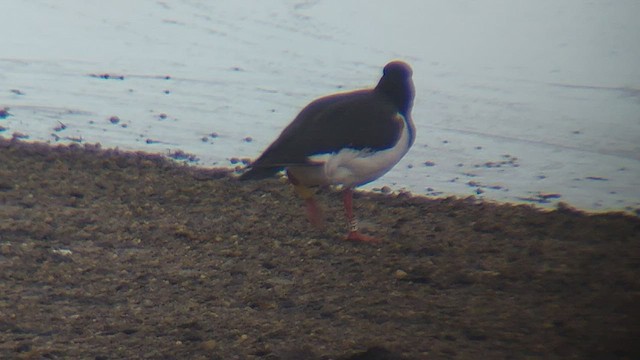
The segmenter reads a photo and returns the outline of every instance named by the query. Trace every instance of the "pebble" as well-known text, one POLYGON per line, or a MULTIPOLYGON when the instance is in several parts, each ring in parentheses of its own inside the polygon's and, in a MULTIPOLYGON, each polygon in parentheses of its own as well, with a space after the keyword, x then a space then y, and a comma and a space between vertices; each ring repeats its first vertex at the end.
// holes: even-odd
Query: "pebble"
POLYGON ((53 250, 52 248, 52 253, 61 255, 65 256, 69 256, 73 254, 72 250, 59 248, 54 248, 53 250))
POLYGON ((205 341, 201 343, 200 347, 204 350, 210 351, 213 350, 217 347, 217 343, 216 341, 212 339, 212 340, 205 341))
POLYGON ((408 275, 408 273, 400 269, 399 269, 395 271, 394 276, 397 280, 401 280, 406 278, 408 275))

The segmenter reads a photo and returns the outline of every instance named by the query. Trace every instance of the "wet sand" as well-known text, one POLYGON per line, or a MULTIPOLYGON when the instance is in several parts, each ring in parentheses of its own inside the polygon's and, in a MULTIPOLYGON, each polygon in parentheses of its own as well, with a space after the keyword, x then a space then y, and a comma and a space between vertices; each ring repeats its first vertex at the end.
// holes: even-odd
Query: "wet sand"
POLYGON ((637 336, 640 332, 640 218, 616 213, 588 215, 563 206, 553 212, 522 205, 495 204, 468 199, 433 199, 402 194, 357 193, 355 203, 357 214, 381 243, 372 245, 342 241, 345 226, 339 193, 323 190, 318 197, 326 212, 326 230, 320 231, 308 226, 301 203, 283 181, 238 182, 228 169, 195 169, 155 155, 104 150, 92 145, 62 147, 0 139, 0 358, 51 359, 81 358, 220 359, 626 359, 640 358, 637 336))

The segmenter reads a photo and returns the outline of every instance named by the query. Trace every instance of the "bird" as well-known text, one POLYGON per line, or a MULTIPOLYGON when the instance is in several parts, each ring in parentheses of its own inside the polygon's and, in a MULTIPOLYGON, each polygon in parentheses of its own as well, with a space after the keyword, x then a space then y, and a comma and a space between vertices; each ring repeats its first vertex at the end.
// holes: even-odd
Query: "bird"
POLYGON ((411 115, 415 94, 415 90, 412 78, 413 70, 406 62, 395 60, 385 65, 380 79, 375 87, 334 94, 318 98, 307 105, 255 161, 251 162, 240 176, 239 181, 267 179, 284 170, 297 195, 305 201, 309 220, 315 226, 322 227, 322 213, 314 198, 315 191, 311 188, 322 186, 341 186, 343 203, 348 226, 346 240, 365 242, 379 242, 375 238, 360 232, 353 211, 353 188, 376 180, 393 168, 408 151, 415 141, 416 131, 411 115))

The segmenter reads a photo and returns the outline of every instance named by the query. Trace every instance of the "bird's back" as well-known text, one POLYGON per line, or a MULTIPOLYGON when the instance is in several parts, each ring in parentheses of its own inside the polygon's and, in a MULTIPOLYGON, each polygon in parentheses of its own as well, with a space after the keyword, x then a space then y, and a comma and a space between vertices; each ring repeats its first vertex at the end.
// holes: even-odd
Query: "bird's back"
POLYGON ((242 180, 267 178, 283 168, 292 165, 304 165, 309 163, 308 157, 313 155, 336 152, 345 148, 360 150, 368 148, 375 149, 389 148, 396 142, 400 124, 392 119, 397 110, 393 103, 383 95, 371 90, 362 90, 353 92, 333 95, 317 99, 304 108, 294 120, 251 166, 251 169, 241 176, 242 180), (376 103, 375 108, 370 105, 376 103))

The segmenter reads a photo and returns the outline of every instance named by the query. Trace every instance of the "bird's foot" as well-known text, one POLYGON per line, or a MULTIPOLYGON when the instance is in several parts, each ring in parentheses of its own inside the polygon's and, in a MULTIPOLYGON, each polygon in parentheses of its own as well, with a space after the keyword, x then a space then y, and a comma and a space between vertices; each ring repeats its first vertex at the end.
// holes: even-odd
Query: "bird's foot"
POLYGON ((356 230, 355 231, 351 230, 347 235, 345 239, 345 240, 352 241, 371 243, 375 244, 380 242, 377 238, 363 234, 356 230))
POLYGON ((345 206, 348 222, 349 231, 345 239, 345 240, 349 241, 353 241, 371 243, 377 243, 379 242, 376 238, 363 234, 359 231, 358 223, 353 216, 351 204, 351 195, 347 194, 345 197, 345 206))

